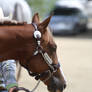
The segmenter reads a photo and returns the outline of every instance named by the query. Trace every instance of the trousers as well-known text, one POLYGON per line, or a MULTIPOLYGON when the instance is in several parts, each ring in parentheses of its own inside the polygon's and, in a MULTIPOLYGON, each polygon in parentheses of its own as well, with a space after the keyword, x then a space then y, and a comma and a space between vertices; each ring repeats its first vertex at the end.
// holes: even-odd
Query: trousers
POLYGON ((8 90, 12 87, 17 86, 17 84, 15 76, 16 68, 16 64, 14 60, 8 60, 6 61, 0 62, 0 86, 1 88, 5 88, 7 90, 1 90, 0 92, 8 92, 8 90))

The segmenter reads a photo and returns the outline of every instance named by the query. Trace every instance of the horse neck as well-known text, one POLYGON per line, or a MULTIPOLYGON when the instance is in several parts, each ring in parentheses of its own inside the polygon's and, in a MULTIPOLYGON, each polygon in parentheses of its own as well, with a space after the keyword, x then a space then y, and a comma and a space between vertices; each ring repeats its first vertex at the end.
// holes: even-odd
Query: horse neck
POLYGON ((0 56, 8 59, 14 58, 15 59, 18 57, 15 55, 20 54, 18 52, 22 53, 20 52, 26 52, 26 49, 24 49, 25 44, 30 43, 31 43, 32 39, 33 31, 32 32, 33 28, 31 24, 25 24, 27 25, 23 25, 17 26, 19 25, 9 26, 4 25, 6 26, 0 26, 0 56))
POLYGON ((1 42, 3 40, 14 40, 18 41, 18 38, 20 42, 20 39, 24 39, 24 40, 28 38, 32 37, 33 29, 32 25, 30 24, 25 24, 23 25, 10 25, 6 26, 8 25, 1 26, 0 24, 0 38, 1 42))

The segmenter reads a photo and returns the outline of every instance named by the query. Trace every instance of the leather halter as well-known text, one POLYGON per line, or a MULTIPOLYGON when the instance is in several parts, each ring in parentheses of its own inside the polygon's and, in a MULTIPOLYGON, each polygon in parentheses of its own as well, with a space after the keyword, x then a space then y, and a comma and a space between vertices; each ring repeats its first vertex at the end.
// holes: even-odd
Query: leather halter
POLYGON ((49 69, 39 74, 38 73, 34 73, 27 69, 29 73, 30 76, 35 77, 36 80, 40 80, 39 79, 44 77, 48 75, 48 77, 44 80, 42 81, 46 82, 53 74, 54 73, 55 73, 60 66, 59 62, 58 64, 53 64, 53 60, 49 57, 48 53, 44 51, 40 43, 41 35, 40 31, 38 29, 36 24, 34 23, 31 24, 33 25, 35 29, 34 33, 34 37, 36 40, 37 44, 36 51, 35 51, 33 56, 37 57, 36 56, 37 54, 41 54, 41 55, 46 63, 49 67, 49 69), (37 31, 38 31, 38 32, 37 33, 37 31), (35 35, 35 33, 36 33, 36 34, 35 35))

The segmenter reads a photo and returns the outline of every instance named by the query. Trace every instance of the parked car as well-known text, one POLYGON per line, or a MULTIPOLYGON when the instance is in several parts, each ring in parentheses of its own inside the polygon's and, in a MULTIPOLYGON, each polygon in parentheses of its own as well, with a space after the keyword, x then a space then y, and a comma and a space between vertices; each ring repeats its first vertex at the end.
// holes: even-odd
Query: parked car
POLYGON ((53 12, 54 14, 51 20, 50 25, 51 29, 53 30, 53 34, 77 34, 81 32, 81 31, 85 31, 87 28, 87 21, 88 21, 86 13, 83 6, 79 3, 77 1, 77 4, 74 0, 74 2, 69 2, 73 0, 67 0, 61 1, 63 0, 59 1, 56 3, 55 7, 52 11, 51 13, 53 12))

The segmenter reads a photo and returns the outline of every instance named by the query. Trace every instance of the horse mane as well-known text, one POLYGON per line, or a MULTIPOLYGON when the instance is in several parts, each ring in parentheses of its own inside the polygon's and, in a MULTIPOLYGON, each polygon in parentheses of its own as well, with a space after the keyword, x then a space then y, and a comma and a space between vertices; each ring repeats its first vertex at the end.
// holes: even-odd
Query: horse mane
POLYGON ((2 26, 9 25, 7 26, 16 25, 23 25, 28 23, 26 22, 19 22, 15 20, 0 20, 0 26, 2 26))

